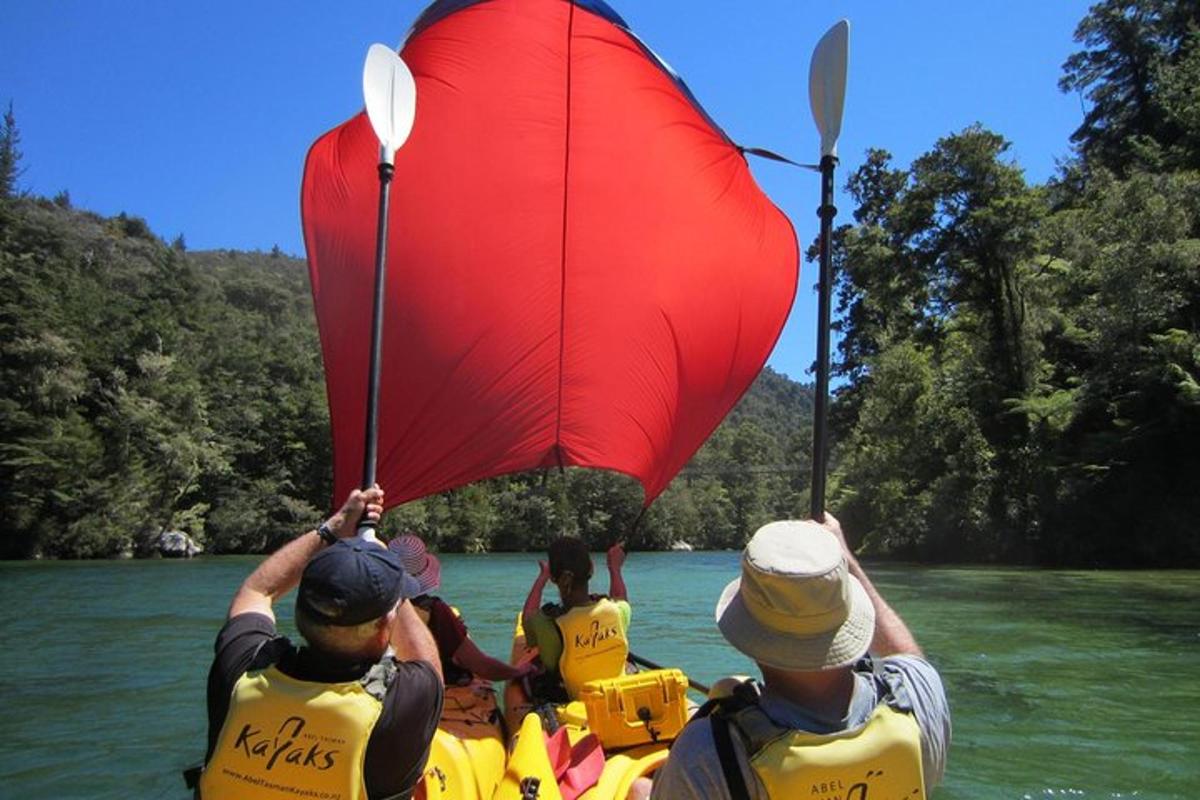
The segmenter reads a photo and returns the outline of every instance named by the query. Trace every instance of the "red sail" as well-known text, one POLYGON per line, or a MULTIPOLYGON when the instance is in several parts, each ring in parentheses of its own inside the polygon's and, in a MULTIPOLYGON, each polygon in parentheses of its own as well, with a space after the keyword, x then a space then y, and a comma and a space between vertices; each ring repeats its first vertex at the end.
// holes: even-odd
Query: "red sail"
MULTIPOLYGON (((697 105, 681 82, 599 0, 462 0, 434 4, 401 50, 417 82, 417 107, 413 133, 397 155, 391 205, 380 405, 378 478, 392 505, 497 475, 559 465, 613 469, 641 481, 647 504, 662 491, 738 400, 765 363, 790 309, 798 277, 798 248, 790 222, 757 187, 739 150, 697 105)), ((361 480, 378 186, 378 143, 363 113, 317 139, 307 158, 302 191, 303 221, 333 424, 336 497, 342 497, 361 480)))

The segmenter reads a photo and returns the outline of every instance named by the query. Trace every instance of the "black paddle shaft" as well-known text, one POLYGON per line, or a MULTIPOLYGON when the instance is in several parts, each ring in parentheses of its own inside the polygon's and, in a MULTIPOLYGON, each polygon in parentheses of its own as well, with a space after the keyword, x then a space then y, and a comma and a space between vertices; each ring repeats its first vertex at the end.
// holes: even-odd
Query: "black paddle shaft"
MULTIPOLYGON (((384 297, 389 208, 389 189, 395 166, 385 162, 378 165, 380 187, 378 212, 370 359, 368 375, 362 490, 370 489, 376 482, 377 459, 379 382, 381 373, 382 349, 382 334, 384 311, 384 297)), ((375 528, 376 522, 364 518, 359 525, 359 531, 375 528)))
POLYGON ((832 258, 831 249, 832 223, 837 210, 833 203, 835 156, 825 154, 820 161, 821 185, 821 204, 817 212, 820 218, 818 320, 812 463, 811 517, 819 522, 824 520, 827 461, 828 455, 828 431, 827 427, 829 384, 832 277, 832 258))
MULTIPOLYGON (((630 662, 649 669, 656 670, 664 669, 664 667, 647 659, 641 657, 630 651, 627 656, 630 662)), ((688 687, 707 695, 710 691, 710 687, 695 681, 688 677, 688 687)))

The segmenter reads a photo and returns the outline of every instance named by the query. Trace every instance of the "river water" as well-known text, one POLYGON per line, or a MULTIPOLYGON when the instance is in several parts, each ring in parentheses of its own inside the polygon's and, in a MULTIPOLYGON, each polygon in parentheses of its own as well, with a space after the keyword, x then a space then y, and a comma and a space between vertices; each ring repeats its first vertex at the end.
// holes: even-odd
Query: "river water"
MULTIPOLYGON (((868 565, 868 571, 944 674, 953 711, 954 735, 946 781, 933 795, 938 800, 1000 798, 1200 798, 1200 572, 1073 572, 868 565)), ((4 652, 0 683, 0 798, 185 798, 178 771, 203 755, 204 685, 213 639, 235 588, 258 561, 253 557, 223 557, 181 562, 0 563, 0 637, 4 652)), ((625 570, 634 612, 631 634, 634 651, 647 659, 680 666, 702 683, 753 668, 718 636, 711 611, 722 586, 737 573, 737 553, 631 554, 625 570)), ((513 621, 537 569, 533 556, 503 555, 444 557, 442 595, 461 609, 476 640, 493 655, 507 656, 513 621)), ((278 608, 282 628, 291 632, 291 596, 278 608)))

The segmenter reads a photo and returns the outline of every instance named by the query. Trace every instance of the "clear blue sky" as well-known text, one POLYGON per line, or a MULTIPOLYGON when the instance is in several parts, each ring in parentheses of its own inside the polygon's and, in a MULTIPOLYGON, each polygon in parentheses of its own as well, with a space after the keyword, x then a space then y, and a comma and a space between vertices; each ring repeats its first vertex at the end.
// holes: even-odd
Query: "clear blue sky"
MULTIPOLYGON (((182 232, 190 248, 281 249, 302 255, 298 189, 305 152, 313 139, 361 109, 361 63, 370 42, 398 43, 425 3, 416 1, 322 3, 269 0, 112 3, 77 0, 5 0, 0 36, 0 102, 13 101, 25 155, 24 188, 47 196, 67 188, 75 205, 109 215, 124 211, 144 217, 167 240, 182 232)), ((1051 176, 1083 114, 1080 99, 1057 91, 1061 64, 1076 48, 1071 35, 1090 4, 1081 0, 942 1, 893 3, 864 0, 722 2, 673 0, 615 0, 611 3, 639 35, 682 75, 702 104, 735 141, 815 162, 819 143, 807 107, 807 68, 812 47, 827 27, 842 17, 851 21, 850 75, 838 187, 870 146, 886 148, 904 167, 943 136, 978 121, 1013 141, 1012 155, 1035 183, 1051 176)), ((763 188, 792 219, 804 247, 816 235, 819 185, 814 174, 757 160, 753 168, 763 188)), ((795 310, 769 364, 802 381, 814 356, 815 270, 805 264, 795 310)), ((841 196, 839 220, 849 218, 850 202, 841 196)))

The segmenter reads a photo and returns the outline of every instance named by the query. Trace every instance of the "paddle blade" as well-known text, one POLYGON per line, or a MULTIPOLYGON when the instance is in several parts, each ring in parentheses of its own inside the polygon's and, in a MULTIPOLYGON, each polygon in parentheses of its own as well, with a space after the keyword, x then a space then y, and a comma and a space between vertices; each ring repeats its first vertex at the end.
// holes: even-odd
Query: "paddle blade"
POLYGON ((828 30, 818 43, 814 51, 810 66, 809 83, 810 104, 813 118, 821 137, 821 156, 836 156, 836 148, 842 122, 847 77, 849 24, 847 20, 841 20, 828 30))
POLYGON ((373 129, 381 144, 381 161, 390 164, 394 163, 394 154, 404 143, 412 129, 415 116, 416 91, 413 77, 407 66, 397 53, 384 44, 372 44, 368 51, 363 70, 363 89, 366 111, 373 129))

